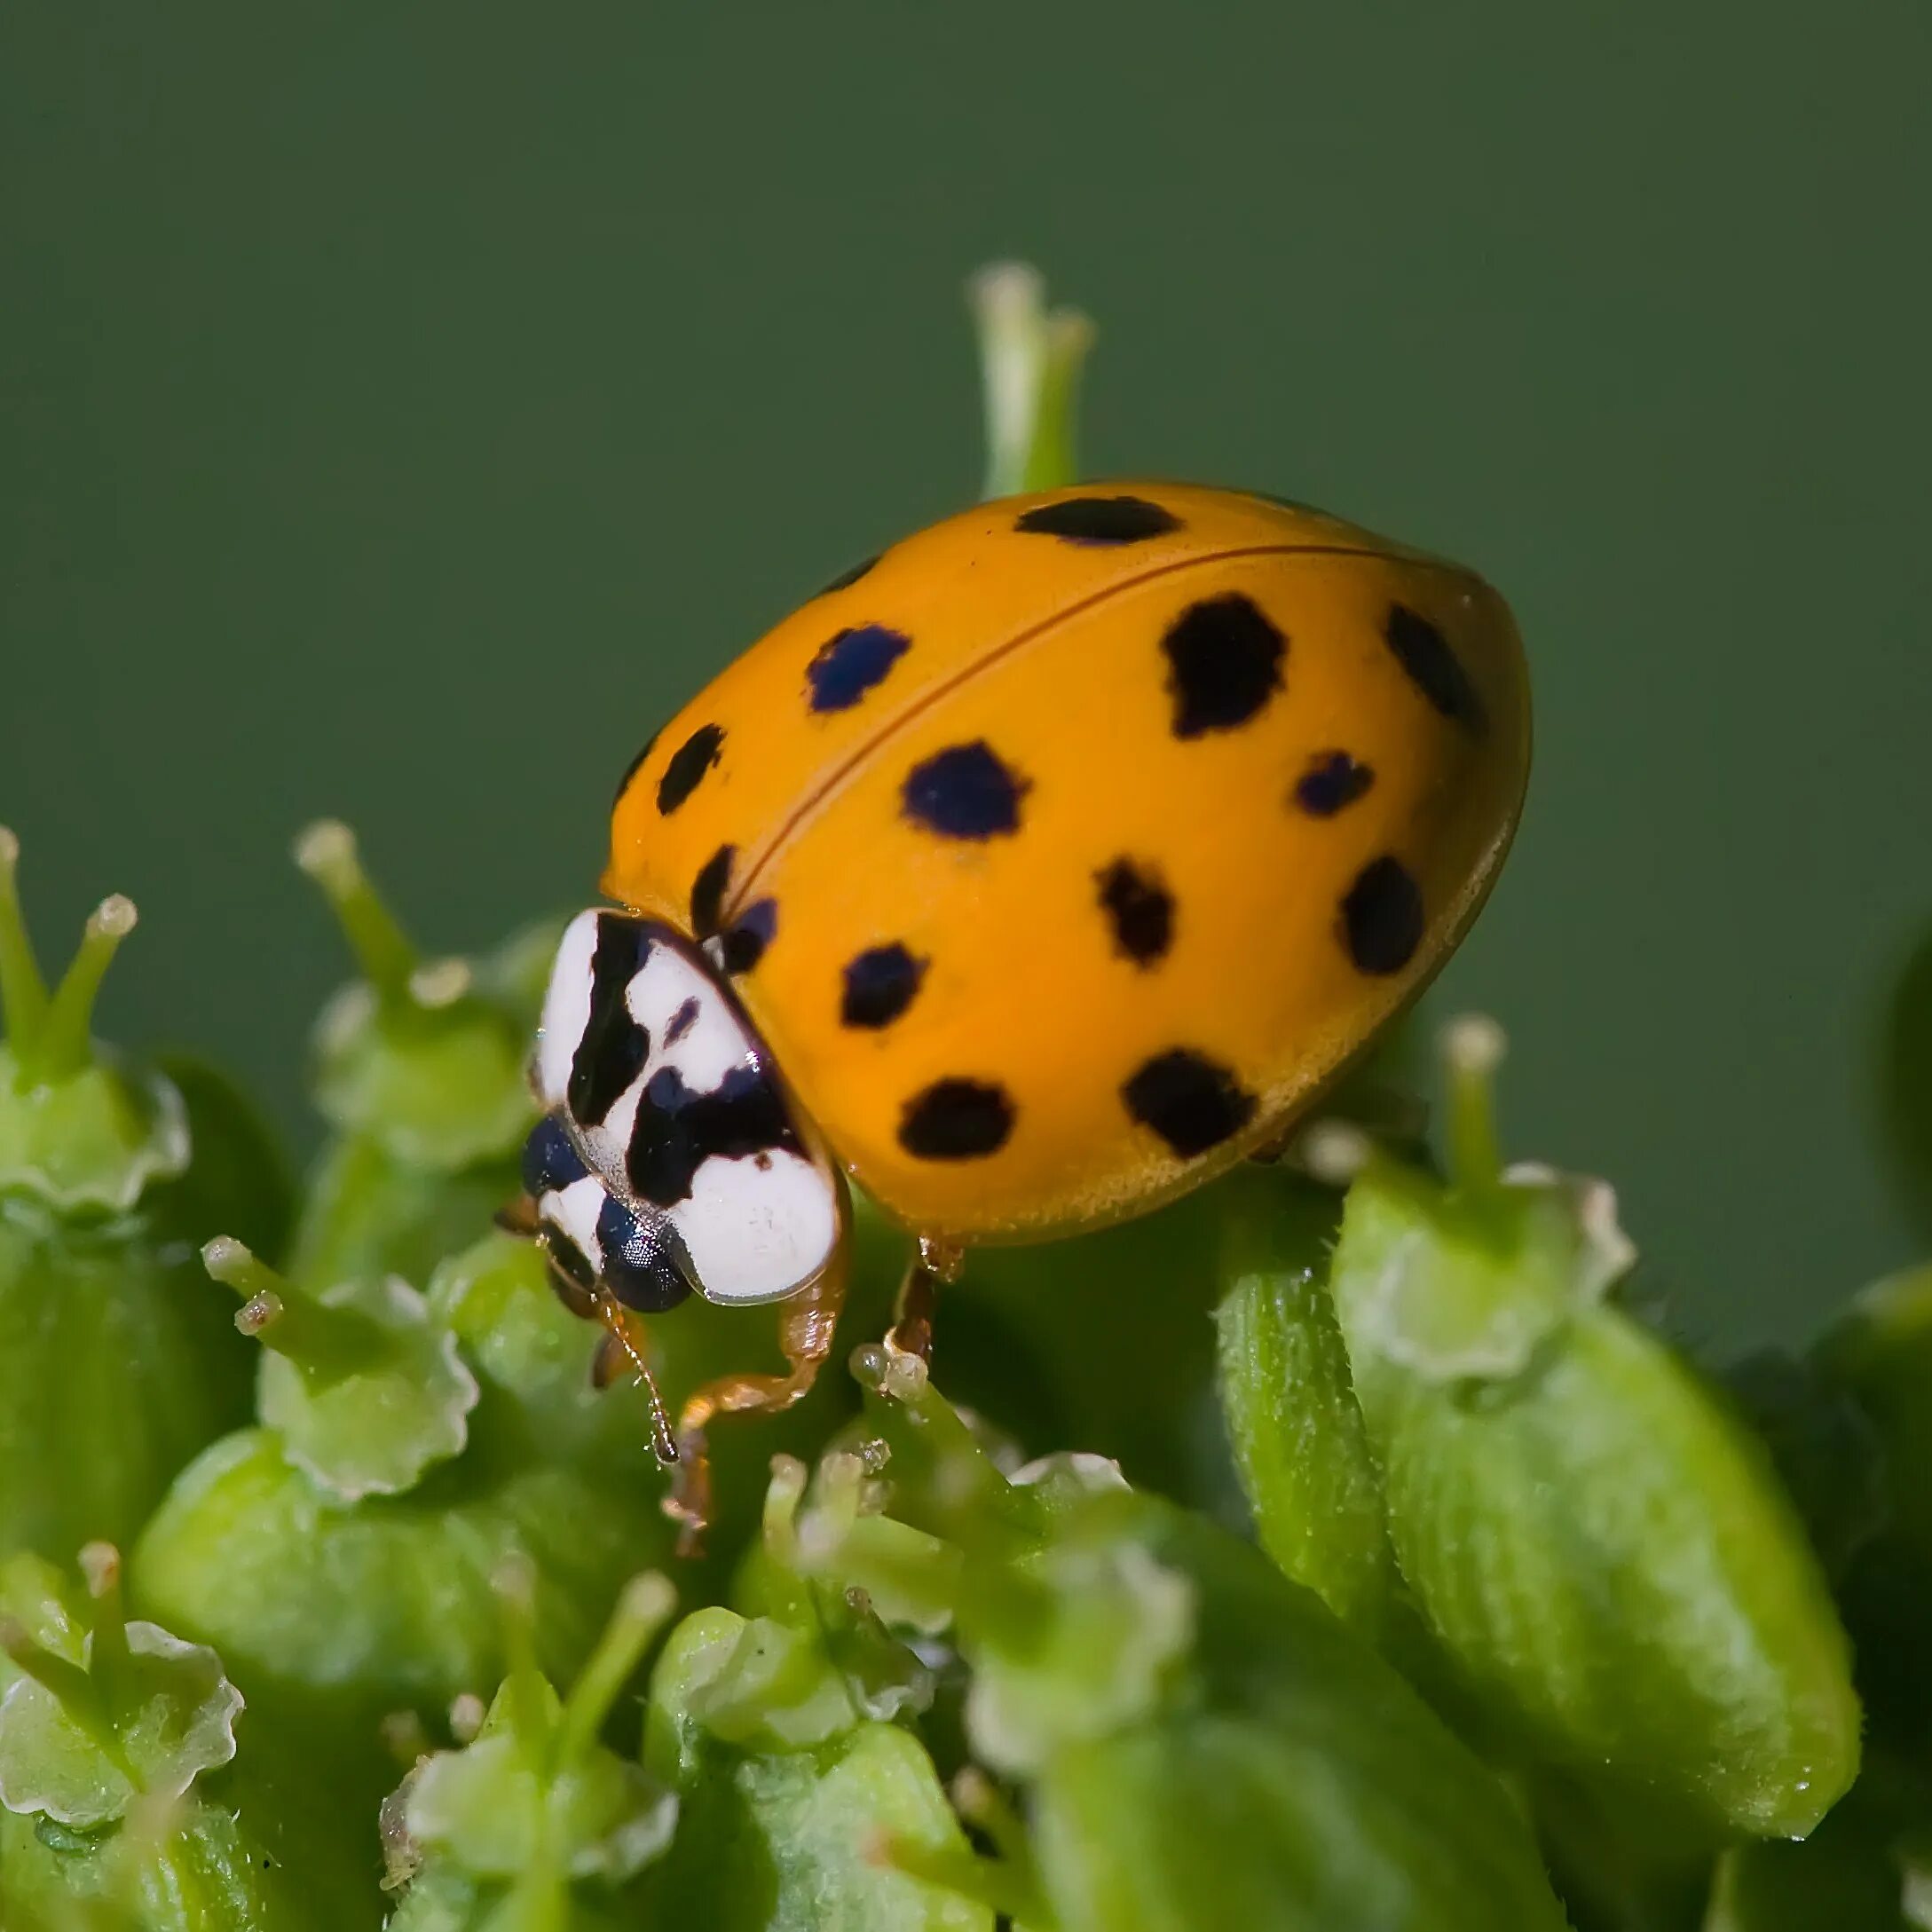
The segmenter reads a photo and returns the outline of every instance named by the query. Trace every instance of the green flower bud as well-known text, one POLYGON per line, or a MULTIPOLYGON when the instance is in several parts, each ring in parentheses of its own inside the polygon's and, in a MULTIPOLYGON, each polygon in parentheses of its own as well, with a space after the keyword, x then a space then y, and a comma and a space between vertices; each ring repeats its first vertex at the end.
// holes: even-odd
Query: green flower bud
MULTIPOLYGON (((974 1862, 924 1747, 901 1722, 924 1712, 934 1693, 932 1671, 883 1627, 879 1608, 863 1589, 818 1586, 808 1573, 816 1551, 858 1521, 864 1469, 855 1455, 828 1456, 813 1510, 800 1513, 807 1471, 791 1458, 777 1457, 767 1502, 763 1548, 746 1593, 766 1613, 746 1616, 719 1606, 696 1612, 674 1629, 652 1674, 645 1762, 680 1790, 682 1813, 672 1854, 651 1881, 664 1914, 722 1928, 810 1925, 990 1932, 988 1911, 917 1879, 882 1854, 889 1843, 970 1874, 974 1862)), ((916 1561, 921 1538, 900 1552, 916 1561)))
POLYGON ((172 1805, 146 1801, 123 1826, 104 1835, 77 1833, 20 1817, 0 1816, 0 1904, 10 1932, 334 1932, 358 1920, 328 1909, 329 1894, 278 1863, 238 1814, 219 1803, 194 1802, 172 1805))
POLYGON ((178 1091, 163 1077, 128 1068, 97 1049, 89 1031, 93 1005, 107 965, 137 921, 134 904, 118 894, 105 900, 87 921, 80 948, 59 986, 50 994, 40 976, 17 896, 18 842, 12 832, 0 827, 0 995, 9 1029, 0 1047, 0 1189, 28 1194, 57 1211, 111 1213, 132 1208, 151 1182, 180 1176, 189 1165, 190 1140, 186 1114, 178 1091))
POLYGON ((976 1884, 971 1851, 926 1749, 912 1733, 891 1723, 867 1720, 814 1751, 709 1757, 704 1777, 684 1794, 678 1833, 667 1859, 648 1877, 657 1922, 699 1924, 723 1932, 762 1932, 771 1928, 839 1927, 841 1932, 994 1932, 994 1910, 952 1888, 955 1881, 976 1884))
POLYGON ((1932 1636, 1926 1608, 1932 1597, 1932 1267, 1920 1267, 1886 1279, 1865 1289, 1815 1346, 1808 1366, 1826 1392, 1850 1401, 1876 1452, 1875 1496, 1862 1512, 1864 1534, 1847 1553, 1840 1596, 1857 1642, 1859 1681, 1866 1697, 1874 1734, 1932 1769, 1932 1636))
POLYGON ((1879 1108, 1887 1154, 1900 1200, 1921 1235, 1932 1240, 1932 928, 1920 938, 1906 959, 1891 990, 1877 1053, 1879 1108))
POLYGON ((962 1873, 952 1861, 892 1849, 894 1863, 985 1904, 1062 1928, 1247 1923, 1557 1928, 1562 1921, 1521 1819, 1501 1788, 1388 1666, 1251 1549, 1198 1518, 1126 1489, 1116 1471, 1092 1458, 1057 1458, 1010 1480, 992 1463, 913 1360, 864 1348, 855 1358, 876 1439, 866 1465, 884 1471, 850 1495, 849 1457, 829 1457, 797 1526, 795 1544, 823 1588, 858 1588, 873 1602, 903 1601, 950 1611, 939 1624, 971 1672, 965 1735, 976 1758, 1022 1783, 1031 1848, 993 1838, 1000 1857, 962 1873), (863 1534, 887 1509, 924 1540, 885 1544, 863 1534))
MULTIPOLYGON (((1034 1451, 1071 1440, 1118 1462, 1130 1478, 1238 1523, 1244 1509, 1231 1476, 1215 1392, 1216 1333, 1212 1316, 1218 1289, 1214 1257, 1228 1197, 1248 1177, 1237 1174, 1203 1188, 1145 1218, 1062 1243, 976 1250, 959 1292, 942 1300, 940 1345, 950 1392, 984 1422, 1034 1451), (1161 1364, 1157 1398, 1149 1389, 1147 1364, 1161 1364)), ((903 1266, 902 1235, 895 1248, 895 1266, 903 1266)))
MULTIPOLYGON (((651 1451, 651 1421, 648 1397, 636 1381, 627 1378, 601 1391, 594 1383, 594 1365, 603 1330, 571 1313, 556 1297, 539 1246, 527 1238, 492 1231, 441 1263, 430 1281, 427 1297, 434 1324, 454 1337, 494 1400, 487 1405, 486 1423, 503 1456, 569 1463, 600 1486, 654 1499, 666 1492, 666 1476, 651 1451)), ((702 1378, 681 1347, 686 1329, 667 1323, 651 1331, 654 1350, 662 1332, 665 1376, 680 1388, 702 1378)))
POLYGON ((559 1699, 536 1663, 529 1579, 513 1571, 500 1577, 509 1672, 475 1738, 459 1749, 433 1755, 418 1764, 386 1810, 392 1883, 419 1884, 442 1869, 461 1875, 470 1904, 463 1917, 447 1918, 453 1895, 445 1888, 431 1892, 430 1923, 568 1925, 574 1890, 587 1884, 610 1892, 626 1884, 664 1849, 673 1829, 676 1801, 637 1764, 621 1758, 598 1742, 604 1720, 673 1605, 673 1593, 663 1577, 647 1573, 628 1584, 568 1699, 559 1699))
POLYGON ((273 1273, 236 1241, 220 1236, 202 1250, 208 1273, 244 1297, 236 1327, 264 1345, 257 1394, 260 1420, 279 1433, 287 1459, 328 1493, 345 1501, 413 1488, 430 1464, 460 1454, 468 1439, 467 1417, 479 1398, 477 1379, 461 1360, 454 1336, 432 1321, 424 1297, 398 1277, 351 1279, 317 1295, 273 1273))
POLYGON ((138 1795, 178 1798, 202 1771, 228 1762, 235 1753, 233 1721, 242 1701, 212 1650, 182 1642, 150 1621, 127 1622, 122 1605, 119 1555, 111 1546, 96 1542, 81 1552, 93 1608, 84 1629, 57 1598, 47 1603, 42 1636, 12 1618, 0 1622, 0 1646, 17 1674, 0 1699, 0 1805, 18 1815, 43 1815, 58 1825, 91 1829, 122 1818, 138 1795))
POLYGON ((1836 1584, 1881 1532, 1890 1516, 1886 1460, 1879 1433, 1858 1400, 1845 1388, 1834 1386, 1812 1362, 1769 1348, 1749 1355, 1726 1369, 1723 1382, 1762 1438, 1827 1574, 1836 1584))
POLYGON ((525 1078, 529 1045, 556 933, 548 927, 519 934, 485 961, 422 960, 366 877, 348 828, 330 820, 311 827, 296 843, 296 861, 323 888, 363 973, 327 1005, 316 1029, 317 1101, 337 1133, 312 1176, 296 1236, 291 1267, 302 1279, 329 1283, 361 1275, 424 1280, 444 1255, 469 1242, 517 1191, 517 1153, 536 1110, 525 1078))
POLYGON ((136 1589, 153 1615, 219 1648, 252 1699, 296 1703, 373 1745, 376 1721, 397 1710, 437 1711, 496 1682, 499 1616, 492 1579, 505 1562, 528 1564, 536 1576, 541 1667, 554 1677, 572 1675, 589 1650, 603 1605, 641 1557, 668 1553, 672 1536, 637 1399, 613 1389, 603 1422, 589 1380, 595 1332, 556 1303, 531 1244, 493 1235, 450 1265, 428 1298, 363 1284, 314 1297, 264 1271, 233 1244, 217 1251, 216 1267, 243 1295, 251 1328, 276 1304, 275 1318, 262 1325, 264 1411, 278 1426, 243 1431, 214 1446, 183 1471, 141 1538, 133 1566, 136 1589))
POLYGON ((1262 1545, 1287 1576, 1317 1592, 1339 1618, 1374 1636, 1381 1628, 1398 1582, 1384 1523, 1382 1486, 1352 1384, 1348 1359, 1325 1282, 1337 1209, 1334 1195, 1279 1170, 1258 1168, 1231 1178, 1225 1190, 1221 1267, 1227 1291, 1217 1312, 1221 1400, 1236 1463, 1262 1545))
POLYGON ((16 840, 0 828, 0 997, 9 1031, 0 1049, 0 1552, 27 1547, 61 1556, 91 1538, 130 1539, 181 1462, 246 1413, 248 1355, 193 1261, 192 1243, 214 1232, 208 1218, 233 1209, 267 1242, 280 1240, 288 1187, 279 1158, 251 1112, 218 1075, 182 1061, 172 1075, 130 1065, 90 1039, 91 1008, 108 960, 135 917, 128 901, 110 898, 94 916, 71 968, 51 993, 42 981, 15 893, 16 840))
MULTIPOLYGON (((1735 1847, 1719 1857, 1700 1932, 1922 1932, 1932 1920, 1932 1894, 1913 1856, 1913 1842, 1880 1805, 1861 1802, 1857 1794, 1836 1809, 1811 1837, 1799 1844, 1765 1843, 1735 1847)), ((1921 1818, 1919 1836, 1922 1843, 1927 1821, 1921 1818)))
POLYGON ((275 1861, 240 1816, 230 1787, 208 1802, 202 1794, 236 1755, 235 1721, 243 1702, 212 1650, 185 1643, 152 1623, 124 1619, 118 1555, 108 1544, 92 1544, 80 1553, 89 1603, 78 1607, 52 1566, 26 1556, 0 1567, 0 1918, 57 1926, 100 1920, 145 1928, 293 1927, 309 1922, 290 1909, 272 1873, 275 1861))
POLYGON ((1502 1037, 1486 1021, 1451 1028, 1451 1176, 1447 1184, 1373 1156, 1352 1188, 1329 1279, 1363 1419, 1385 1483, 1388 1524, 1403 1579, 1487 1717, 1559 1763, 1601 1766, 1695 1810, 1711 1826, 1799 1835, 1813 1826, 1856 1775, 1860 1723, 1845 1641, 1813 1555, 1760 1445, 1682 1360, 1604 1297, 1631 1258, 1607 1188, 1523 1168, 1500 1172, 1488 1087, 1502 1037))

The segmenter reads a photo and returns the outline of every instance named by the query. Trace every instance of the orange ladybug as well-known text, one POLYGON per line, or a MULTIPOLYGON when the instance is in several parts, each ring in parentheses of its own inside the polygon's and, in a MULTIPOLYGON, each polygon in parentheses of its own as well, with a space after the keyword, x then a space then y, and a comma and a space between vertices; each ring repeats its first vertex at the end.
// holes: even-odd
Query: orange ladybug
POLYGON ((583 913, 564 936, 541 1024, 535 1078, 546 1116, 532 1137, 526 1179, 541 1237, 572 1305, 614 1324, 682 1298, 785 1302, 790 1376, 734 1378, 691 1399, 680 1433, 690 1455, 710 1414, 794 1399, 828 1349, 848 1239, 847 1176, 922 1243, 899 1338, 922 1346, 931 1282, 974 1244, 1046 1240, 1145 1212, 1273 1141, 1427 983, 1480 908, 1509 846, 1525 788, 1531 743, 1526 666, 1509 610, 1479 576, 1309 509, 1250 493, 1124 481, 987 501, 904 540, 829 584, 726 669, 638 753, 618 792, 603 887, 618 908, 583 913))

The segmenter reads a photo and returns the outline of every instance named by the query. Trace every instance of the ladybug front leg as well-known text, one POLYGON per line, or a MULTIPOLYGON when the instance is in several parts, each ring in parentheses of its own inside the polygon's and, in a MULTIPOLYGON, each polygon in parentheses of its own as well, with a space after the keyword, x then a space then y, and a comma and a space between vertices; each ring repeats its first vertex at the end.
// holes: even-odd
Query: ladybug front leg
POLYGON ((680 1526, 679 1555, 698 1554, 711 1515, 711 1483, 706 1431, 715 1415, 733 1414, 774 1415, 789 1408, 808 1394, 832 1348, 847 1284, 847 1248, 844 1242, 815 1281, 781 1306, 778 1342, 788 1368, 785 1374, 747 1372, 723 1376, 701 1385, 687 1398, 680 1413, 675 1447, 677 1471, 663 1508, 680 1526))

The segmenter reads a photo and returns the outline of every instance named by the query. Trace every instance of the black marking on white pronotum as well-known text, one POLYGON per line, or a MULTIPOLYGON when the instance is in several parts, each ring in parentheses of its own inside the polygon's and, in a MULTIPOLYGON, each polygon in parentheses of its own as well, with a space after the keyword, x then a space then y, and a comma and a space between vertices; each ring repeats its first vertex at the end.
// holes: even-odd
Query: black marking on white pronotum
POLYGON ((777 1301, 811 1284, 832 1261, 843 1234, 844 1196, 838 1175, 772 1074, 761 1045, 724 982, 713 953, 656 922, 606 910, 580 914, 564 932, 542 1014, 534 1072, 536 1090, 598 1189, 634 1226, 603 1218, 603 1202, 572 1195, 562 1230, 595 1258, 634 1256, 656 1283, 657 1258, 669 1258, 706 1298, 728 1304, 777 1301), (607 960, 634 958, 635 969, 612 995, 607 960), (601 1250, 583 1238, 602 1226, 608 1238, 601 1250))

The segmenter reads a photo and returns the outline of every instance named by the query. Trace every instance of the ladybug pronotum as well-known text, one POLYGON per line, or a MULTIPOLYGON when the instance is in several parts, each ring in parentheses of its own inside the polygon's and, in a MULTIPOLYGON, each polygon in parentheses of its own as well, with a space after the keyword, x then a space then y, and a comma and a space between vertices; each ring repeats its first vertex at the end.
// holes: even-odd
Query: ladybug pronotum
POLYGON ((544 1010, 533 1076, 545 1113, 525 1157, 532 1216, 562 1294, 644 1368, 635 1321, 695 1292, 715 1303, 781 1303, 789 1375, 734 1377, 696 1392, 659 1452, 687 1465, 673 1513, 702 1517, 702 1427, 719 1410, 779 1408, 803 1392, 830 1346, 848 1248, 848 1175, 920 1243, 896 1336, 923 1350, 932 1281, 973 1245, 1052 1239, 1147 1211, 1272 1142, 1431 978, 1480 907, 1509 846, 1527 774, 1529 719, 1525 666, 1508 608, 1479 576, 1313 510, 1252 493, 1120 482, 986 502, 907 539, 832 582, 721 674, 638 753, 617 793, 604 889, 617 907, 580 913, 564 936, 544 1010))

